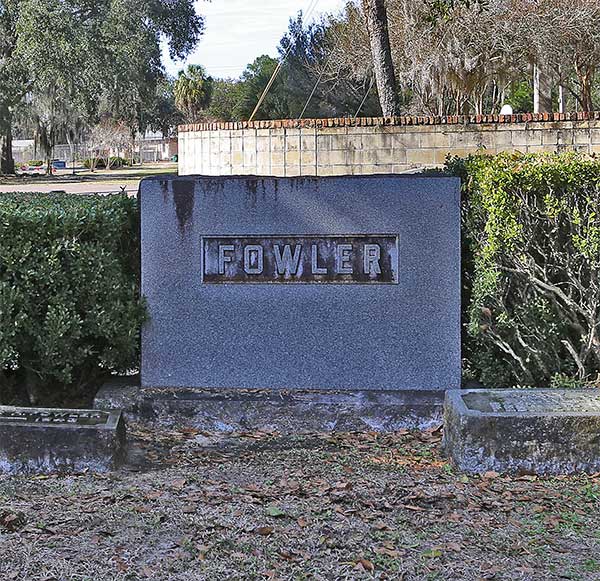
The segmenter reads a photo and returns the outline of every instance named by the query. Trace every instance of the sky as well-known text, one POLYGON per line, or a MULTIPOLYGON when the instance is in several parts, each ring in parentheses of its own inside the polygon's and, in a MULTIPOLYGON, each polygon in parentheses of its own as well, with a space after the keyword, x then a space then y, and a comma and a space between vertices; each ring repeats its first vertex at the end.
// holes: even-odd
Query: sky
POLYGON ((196 2, 196 10, 205 17, 205 32, 196 49, 184 62, 172 62, 165 50, 163 57, 167 71, 174 76, 188 64, 202 64, 212 77, 238 77, 249 63, 259 56, 265 54, 277 57, 277 45, 288 27, 289 19, 295 17, 300 10, 309 15, 309 22, 326 13, 337 13, 345 4, 347 0, 214 0, 207 2, 201 0, 196 2))

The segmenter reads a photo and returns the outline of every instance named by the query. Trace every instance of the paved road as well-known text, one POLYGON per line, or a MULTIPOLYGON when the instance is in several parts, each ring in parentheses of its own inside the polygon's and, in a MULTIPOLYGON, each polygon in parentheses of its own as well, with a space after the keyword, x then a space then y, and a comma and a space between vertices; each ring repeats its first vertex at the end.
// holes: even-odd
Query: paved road
POLYGON ((137 193, 139 185, 139 179, 134 181, 80 182, 68 183, 33 183, 18 185, 8 185, 0 184, 0 192, 43 192, 62 191, 68 193, 86 194, 99 193, 117 193, 125 190, 128 194, 133 195, 137 193))

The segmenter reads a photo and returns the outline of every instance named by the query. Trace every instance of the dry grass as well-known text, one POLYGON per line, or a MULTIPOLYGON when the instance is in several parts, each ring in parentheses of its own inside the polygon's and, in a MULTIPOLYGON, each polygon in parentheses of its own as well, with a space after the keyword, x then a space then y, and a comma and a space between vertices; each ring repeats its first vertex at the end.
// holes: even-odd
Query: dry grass
POLYGON ((455 474, 440 453, 440 433, 352 434, 281 437, 265 434, 250 434, 221 438, 188 430, 151 432, 135 426, 129 431, 134 441, 129 467, 115 474, 41 478, 0 478, 0 579, 55 580, 99 580, 362 579, 600 579, 600 481, 594 477, 539 479, 533 477, 505 478, 493 473, 477 479, 455 474))

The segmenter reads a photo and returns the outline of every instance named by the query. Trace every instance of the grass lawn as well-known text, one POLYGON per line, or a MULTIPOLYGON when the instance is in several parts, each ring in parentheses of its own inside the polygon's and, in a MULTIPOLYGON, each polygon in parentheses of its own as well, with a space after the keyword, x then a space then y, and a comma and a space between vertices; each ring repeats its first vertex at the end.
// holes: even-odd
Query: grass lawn
POLYGON ((111 475, 86 474, 68 477, 0 478, 0 579, 55 580, 115 580, 344 579, 600 579, 600 480, 599 476, 559 478, 504 477, 492 472, 480 478, 456 474, 440 453, 440 432, 380 434, 342 434, 283 437, 260 433, 221 437, 190 430, 150 430, 131 425, 132 447, 128 467, 111 475))
POLYGON ((71 170, 59 170, 58 175, 44 176, 4 176, 0 175, 0 185, 56 184, 63 183, 98 182, 125 181, 134 181, 154 175, 167 174, 177 174, 177 163, 164 162, 153 164, 149 163, 141 166, 125 167, 120 169, 112 170, 100 169, 93 172, 83 169, 77 169, 74 176, 71 170))

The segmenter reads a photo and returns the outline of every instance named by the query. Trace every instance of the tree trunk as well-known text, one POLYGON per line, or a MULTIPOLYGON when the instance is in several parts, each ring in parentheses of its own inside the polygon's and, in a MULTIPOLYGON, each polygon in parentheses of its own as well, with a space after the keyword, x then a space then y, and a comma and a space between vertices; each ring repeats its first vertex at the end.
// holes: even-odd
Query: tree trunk
POLYGON ((544 68, 537 63, 534 63, 533 68, 534 109, 533 113, 552 113, 551 85, 551 81, 544 68))
POLYGON ((593 65, 585 64, 582 66, 575 62, 575 71, 579 81, 581 89, 580 94, 580 100, 582 108, 582 111, 589 112, 594 110, 593 103, 592 90, 595 70, 593 65))
POLYGON ((371 49, 374 71, 381 108, 384 116, 396 116, 399 111, 398 101, 396 93, 396 79, 392 60, 387 21, 387 14, 385 6, 385 0, 361 0, 366 20, 371 49))
POLYGON ((0 134, 0 174, 13 174, 15 171, 15 166, 12 148, 12 121, 10 113, 7 108, 6 110, 0 111, 0 129, 2 130, 2 134, 0 134))

